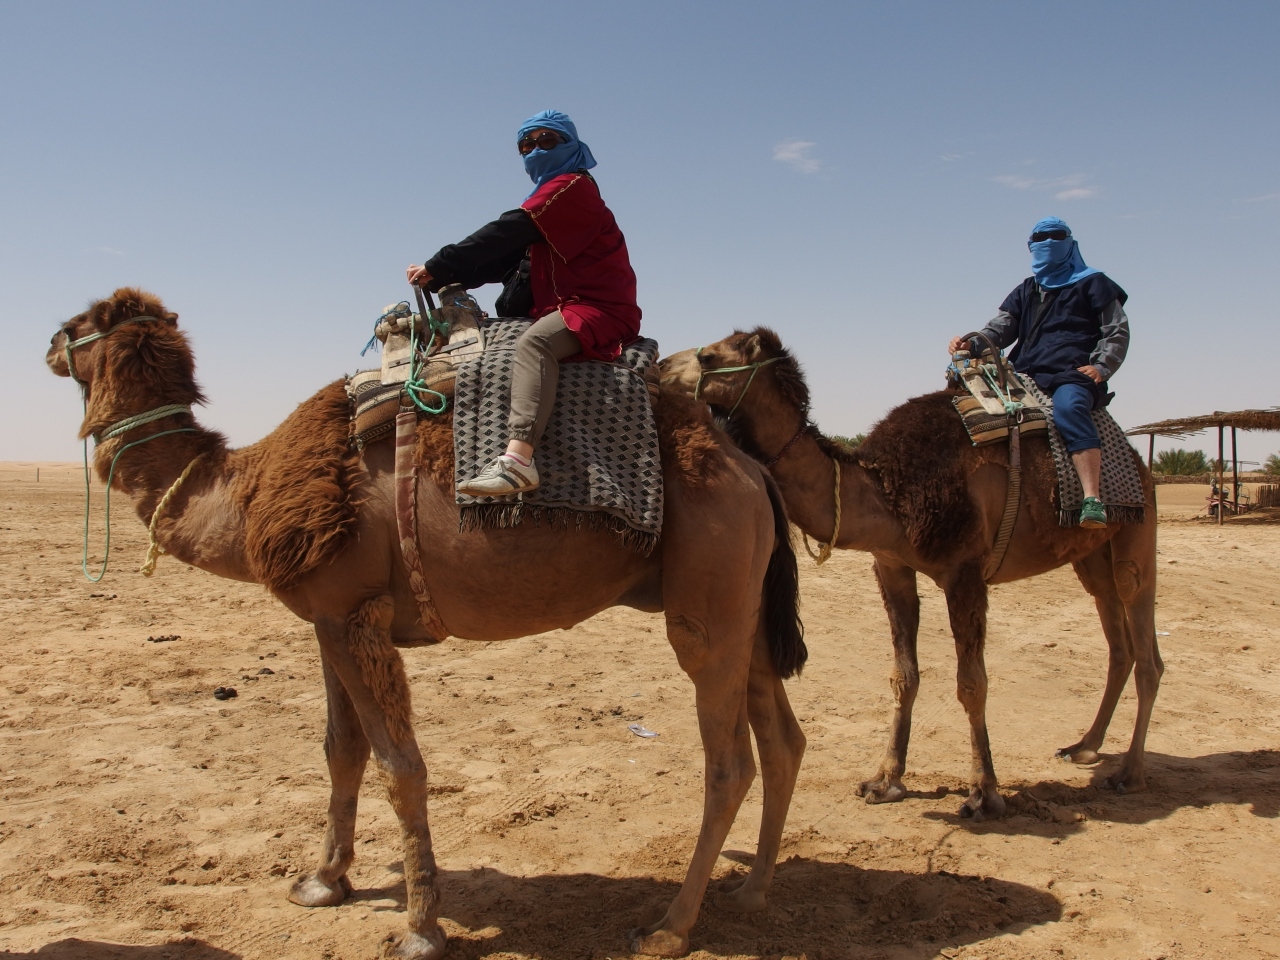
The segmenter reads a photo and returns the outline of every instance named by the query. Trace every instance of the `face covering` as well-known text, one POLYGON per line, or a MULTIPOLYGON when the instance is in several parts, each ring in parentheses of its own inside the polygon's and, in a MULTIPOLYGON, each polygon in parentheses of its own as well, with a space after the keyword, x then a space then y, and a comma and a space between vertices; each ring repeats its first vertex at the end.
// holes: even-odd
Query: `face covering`
POLYGON ((1068 236, 1062 240, 1049 239, 1035 242, 1028 240, 1028 247, 1031 253, 1033 273, 1039 285, 1047 289, 1056 289, 1068 286, 1099 271, 1085 264, 1068 225, 1057 218, 1047 218, 1040 221, 1033 227, 1032 234, 1056 231, 1064 231, 1068 236))
POLYGON ((548 110, 535 115, 524 122, 517 132, 517 142, 532 130, 541 128, 554 131, 562 135, 566 140, 549 150, 535 149, 522 158, 526 171, 535 185, 534 192, 546 182, 562 174, 591 169, 597 165, 588 146, 578 139, 576 126, 568 116, 560 111, 548 110))

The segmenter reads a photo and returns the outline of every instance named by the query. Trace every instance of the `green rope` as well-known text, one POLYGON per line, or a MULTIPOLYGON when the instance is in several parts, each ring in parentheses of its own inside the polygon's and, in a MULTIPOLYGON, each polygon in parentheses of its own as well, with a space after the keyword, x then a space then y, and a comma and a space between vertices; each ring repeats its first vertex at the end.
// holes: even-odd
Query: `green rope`
POLYGON ((91 583, 98 583, 104 578, 108 568, 110 545, 110 508, 111 486, 117 462, 124 453, 130 449, 167 435, 188 432, 197 432, 194 427, 172 429, 148 436, 124 445, 113 457, 108 474, 105 498, 105 540, 104 555, 101 567, 96 577, 90 574, 88 567, 89 524, 91 509, 91 494, 89 468, 87 452, 88 438, 83 441, 83 454, 85 501, 82 559, 82 573, 91 583))
POLYGON ((119 421, 105 430, 99 439, 103 441, 115 438, 136 427, 170 416, 181 414, 191 414, 191 406, 184 404, 171 404, 119 421))
MULTIPOLYGON (((703 380, 707 376, 718 374, 730 374, 751 370, 750 374, 734 405, 727 415, 730 420, 746 395, 760 368, 778 361, 784 358, 777 356, 764 361, 760 361, 747 365, 721 368, 705 369, 700 369, 698 380, 695 386, 694 400, 700 399, 703 380)), ((702 348, 698 348, 694 355, 700 359, 702 348)))
MULTIPOLYGON (((410 314, 410 335, 411 343, 410 372, 404 388, 406 393, 414 405, 420 410, 431 415, 439 415, 448 408, 448 396, 429 387, 419 375, 421 370, 418 346, 418 334, 414 319, 418 315, 410 314), (424 400, 425 396, 433 399, 424 400)), ((429 310, 425 318, 430 335, 422 354, 429 355, 435 343, 438 334, 447 335, 449 331, 449 323, 436 318, 429 310)))

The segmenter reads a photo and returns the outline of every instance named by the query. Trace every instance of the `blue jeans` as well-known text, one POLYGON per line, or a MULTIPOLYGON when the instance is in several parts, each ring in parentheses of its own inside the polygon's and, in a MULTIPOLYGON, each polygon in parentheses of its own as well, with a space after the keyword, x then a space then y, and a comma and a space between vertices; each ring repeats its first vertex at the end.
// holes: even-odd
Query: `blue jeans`
POLYGON ((1066 444, 1068 452, 1073 454, 1081 451, 1100 447, 1100 438, 1091 416, 1095 399, 1095 392, 1079 384, 1069 383, 1059 386, 1052 394, 1054 423, 1066 444))

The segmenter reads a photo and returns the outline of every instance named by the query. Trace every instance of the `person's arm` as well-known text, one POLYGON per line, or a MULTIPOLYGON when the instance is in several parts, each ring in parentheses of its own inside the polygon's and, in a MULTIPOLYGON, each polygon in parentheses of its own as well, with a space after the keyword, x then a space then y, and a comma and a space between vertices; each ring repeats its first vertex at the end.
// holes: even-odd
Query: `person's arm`
POLYGON ((542 240, 542 234, 526 211, 516 209, 507 212, 458 243, 445 246, 424 264, 431 277, 428 289, 435 291, 443 286, 456 283, 472 288, 488 283, 501 282, 520 261, 531 244, 542 240))
POLYGON ((1008 347, 1017 339, 1019 328, 1019 320, 1006 310, 1001 309, 994 318, 985 325, 980 332, 992 340, 999 348, 1004 349, 1008 347))
POLYGON ((1107 380, 1116 373, 1126 357, 1130 339, 1129 321, 1119 298, 1113 300, 1103 309, 1101 326, 1102 336, 1090 357, 1090 365, 1096 368, 1102 376, 1103 380, 1107 380))

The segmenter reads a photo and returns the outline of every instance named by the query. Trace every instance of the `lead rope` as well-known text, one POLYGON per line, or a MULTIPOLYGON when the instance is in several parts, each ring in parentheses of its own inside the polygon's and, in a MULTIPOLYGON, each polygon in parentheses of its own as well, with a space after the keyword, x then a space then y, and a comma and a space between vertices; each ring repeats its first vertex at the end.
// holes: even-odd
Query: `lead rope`
POLYGON ((159 518, 188 477, 196 463, 204 454, 199 454, 188 463, 182 472, 161 498, 154 511, 149 526, 149 544, 145 559, 139 571, 144 577, 151 577, 154 572, 159 556, 167 552, 160 544, 157 537, 157 531, 159 518))
POLYGON ((822 565, 830 557, 838 537, 841 524, 841 517, 842 511, 840 486, 841 482, 841 461, 833 457, 834 473, 834 515, 833 534, 830 541, 819 545, 819 549, 815 552, 810 545, 807 535, 802 529, 802 538, 806 550, 818 566, 822 565))

